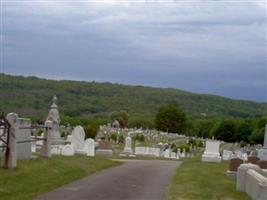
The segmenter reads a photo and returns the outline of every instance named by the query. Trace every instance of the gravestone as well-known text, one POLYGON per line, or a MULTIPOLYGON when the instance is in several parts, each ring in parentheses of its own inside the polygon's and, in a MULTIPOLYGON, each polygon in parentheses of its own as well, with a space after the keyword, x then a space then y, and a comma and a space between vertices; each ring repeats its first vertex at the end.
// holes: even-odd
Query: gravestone
POLYGON ((233 155, 232 151, 224 150, 223 151, 223 160, 230 160, 231 159, 233 155))
POLYGON ((257 165, 259 160, 261 160, 256 156, 249 156, 248 159, 248 163, 255 164, 257 165))
POLYGON ((258 164, 261 169, 267 169, 267 161, 265 160, 261 160, 257 162, 259 163, 258 164))
POLYGON ((175 152, 171 152, 171 154, 170 158, 172 159, 176 159, 176 153, 175 152))
POLYGON ((84 147, 85 133, 83 127, 79 126, 76 126, 72 132, 71 143, 73 145, 75 152, 76 150, 80 150, 84 149, 84 147))
POLYGON ((260 172, 261 170, 259 166, 254 164, 248 163, 246 164, 241 164, 238 169, 237 176, 236 187, 237 191, 239 191, 244 192, 245 190, 246 178, 246 174, 249 169, 252 169, 257 171, 260 172))
POLYGON ((17 164, 17 154, 16 135, 19 129, 18 122, 18 115, 15 113, 9 113, 6 118, 11 127, 10 128, 10 137, 9 137, 7 142, 9 147, 9 153, 8 157, 5 157, 5 158, 7 161, 4 166, 6 168, 16 168, 17 164))
POLYGON ((85 142, 85 148, 87 151, 87 156, 89 156, 94 157, 95 155, 95 141, 93 139, 89 138, 90 139, 86 139, 85 142))
POLYGON ((184 149, 186 148, 182 149, 181 156, 181 158, 185 158, 186 156, 186 149, 184 149))
POLYGON ((123 152, 120 154, 124 155, 128 155, 126 156, 131 155, 133 154, 132 147, 132 140, 130 136, 128 136, 127 138, 126 136, 125 142, 125 146, 123 152))
POLYGON ((202 162, 213 162, 220 163, 221 161, 221 157, 219 152, 220 142, 218 141, 211 140, 207 140, 206 143, 206 147, 203 155, 202 156, 202 162))
POLYGON ((75 152, 73 146, 69 144, 65 145, 64 145, 61 150, 61 155, 66 156, 74 156, 75 152))
POLYGON ((99 140, 98 150, 97 148, 96 153, 97 155, 101 155, 112 156, 113 154, 113 150, 112 152, 111 146, 109 141, 102 140, 100 142, 99 140))
POLYGON ((167 148, 164 152, 164 157, 166 158, 170 158, 170 150, 168 149, 167 148))
POLYGON ((16 132, 17 148, 17 159, 21 160, 30 159, 32 158, 31 144, 30 142, 22 143, 17 143, 19 142, 26 141, 30 141, 31 139, 31 120, 29 119, 22 118, 18 118, 18 123, 19 129, 17 133, 16 132), (23 129, 20 129, 20 127, 23 127, 23 129))
POLYGON ((229 163, 229 168, 227 172, 227 176, 229 177, 236 178, 237 171, 239 166, 244 163, 242 159, 238 158, 232 158, 229 163))

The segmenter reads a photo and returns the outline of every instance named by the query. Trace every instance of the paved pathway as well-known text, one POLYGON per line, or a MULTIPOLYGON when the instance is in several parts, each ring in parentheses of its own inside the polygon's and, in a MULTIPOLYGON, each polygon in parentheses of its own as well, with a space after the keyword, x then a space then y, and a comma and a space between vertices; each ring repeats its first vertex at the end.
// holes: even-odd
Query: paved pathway
POLYGON ((36 200, 164 200, 166 196, 167 188, 171 181, 172 176, 175 170, 181 163, 177 161, 173 161, 145 160, 147 161, 139 160, 128 160, 125 164, 109 169, 103 171, 84 178, 64 186, 53 191, 45 194, 37 198, 36 200))

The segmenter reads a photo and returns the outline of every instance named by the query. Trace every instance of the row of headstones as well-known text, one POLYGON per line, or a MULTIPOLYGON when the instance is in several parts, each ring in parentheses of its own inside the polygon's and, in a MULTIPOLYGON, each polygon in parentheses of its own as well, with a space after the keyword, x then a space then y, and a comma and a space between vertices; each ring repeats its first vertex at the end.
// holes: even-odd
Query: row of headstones
MULTIPOLYGON (((230 176, 235 177, 235 176, 240 165, 244 164, 245 163, 244 159, 238 158, 232 158, 231 160, 230 158, 229 166, 229 170, 228 168, 227 175, 230 176)), ((247 163, 253 164, 258 166, 262 169, 267 169, 267 160, 261 160, 256 156, 249 156, 247 160, 247 163)))
MULTIPOLYGON (((4 166, 6 168, 15 168, 17 165, 17 160, 20 159, 31 159, 32 157, 31 146, 31 121, 28 119, 23 118, 19 118, 17 114, 15 113, 9 113, 6 118, 10 126, 9 131, 9 135, 7 138, 3 138, 1 139, 5 139, 7 143, 7 147, 5 148, 6 152, 5 154, 4 152, 4 161, 5 159, 4 166)), ((51 156, 51 140, 50 136, 51 136, 52 123, 50 120, 46 120, 45 124, 44 125, 45 129, 43 147, 42 145, 41 154, 44 157, 50 158, 51 156)))
POLYGON ((83 127, 79 126, 78 126, 73 129, 72 134, 67 137, 66 141, 63 142, 66 144, 62 144, 52 145, 51 149, 51 153, 55 155, 72 156, 76 154, 84 155, 89 156, 95 156, 95 142, 93 139, 89 138, 90 139, 85 139, 85 133, 83 127))
POLYGON ((135 155, 150 156, 162 157, 166 158, 177 159, 186 157, 190 157, 192 155, 190 154, 185 152, 185 149, 181 152, 179 148, 176 154, 176 152, 173 152, 169 149, 163 150, 163 152, 160 148, 146 147, 135 147, 135 155))

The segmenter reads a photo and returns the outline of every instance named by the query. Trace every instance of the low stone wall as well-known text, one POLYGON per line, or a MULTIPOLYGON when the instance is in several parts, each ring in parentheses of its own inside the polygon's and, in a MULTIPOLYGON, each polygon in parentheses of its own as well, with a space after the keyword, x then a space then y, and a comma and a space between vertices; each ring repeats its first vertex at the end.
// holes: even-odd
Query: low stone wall
POLYGON ((246 174, 246 178, 245 189, 247 194, 254 200, 266 200, 267 198, 267 178, 258 172, 252 169, 249 169, 246 174))

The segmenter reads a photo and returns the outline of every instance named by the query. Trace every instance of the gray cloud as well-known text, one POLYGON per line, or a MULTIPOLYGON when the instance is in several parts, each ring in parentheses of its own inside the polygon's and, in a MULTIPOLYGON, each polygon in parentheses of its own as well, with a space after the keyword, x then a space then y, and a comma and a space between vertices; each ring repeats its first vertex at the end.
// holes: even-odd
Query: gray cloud
POLYGON ((50 78, 105 81, 166 87, 174 87, 200 93, 212 93, 237 98, 266 101, 266 42, 266 5, 260 1, 243 2, 209 1, 190 2, 170 1, 165 1, 142 3, 141 1, 137 3, 125 2, 95 3, 59 1, 25 2, 3 1, 3 21, 4 73, 46 76, 50 78))

